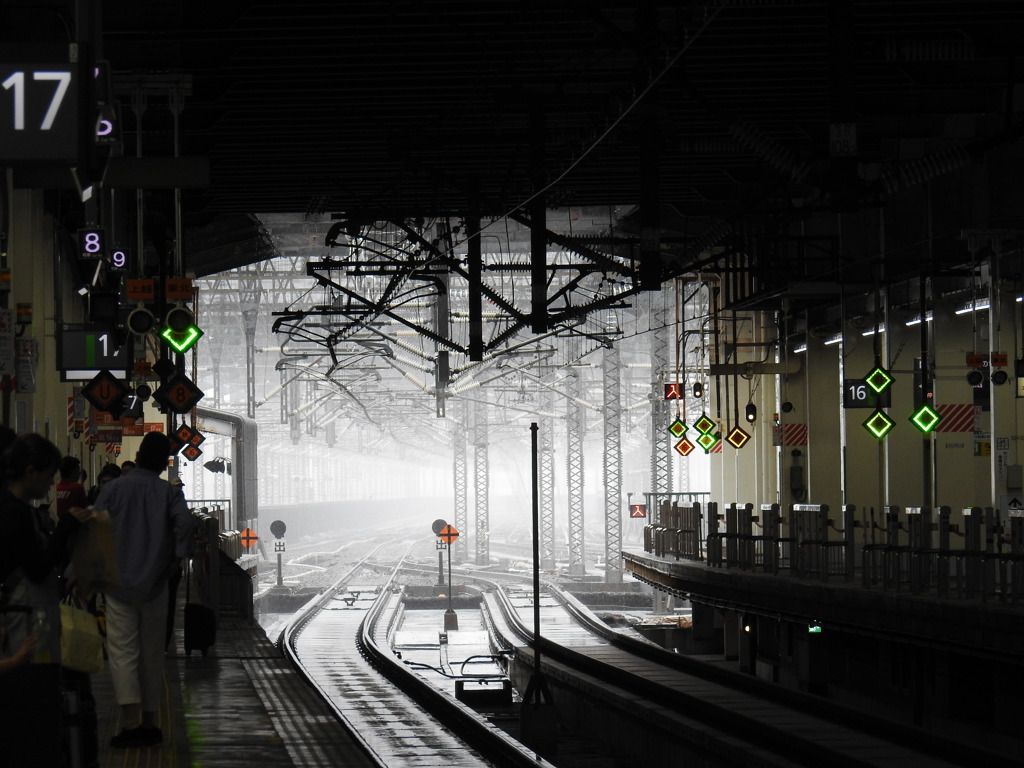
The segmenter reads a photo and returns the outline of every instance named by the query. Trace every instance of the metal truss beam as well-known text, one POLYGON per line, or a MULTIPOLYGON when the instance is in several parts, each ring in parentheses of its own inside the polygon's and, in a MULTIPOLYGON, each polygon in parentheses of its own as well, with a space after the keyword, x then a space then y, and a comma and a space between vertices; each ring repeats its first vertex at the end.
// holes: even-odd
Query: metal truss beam
MULTIPOLYGON (((581 378, 578 372, 574 370, 570 387, 572 395, 567 401, 567 467, 569 530, 569 575, 585 575, 584 514, 583 495, 584 485, 584 462, 583 445, 584 423, 584 409, 577 401, 581 399, 583 391, 581 378)), ((572 360, 578 355, 579 343, 575 339, 572 344, 575 354, 571 354, 572 360)))
POLYGON ((672 491, 671 457, 668 449, 666 436, 667 432, 669 411, 664 395, 665 373, 668 369, 669 361, 667 298, 665 291, 651 292, 651 317, 650 322, 653 329, 651 336, 651 367, 652 381, 651 404, 651 493, 668 493, 672 491))
POLYGON ((622 505, 621 471, 622 467, 621 424, 622 411, 620 377, 621 373, 621 357, 617 346, 610 345, 604 349, 602 364, 604 399, 604 450, 603 455, 604 467, 605 515, 605 558, 606 582, 617 583, 623 580, 623 570, 621 553, 622 505))
POLYGON ((458 562, 462 561, 462 553, 466 550, 465 543, 468 539, 467 512, 468 507, 467 448, 466 431, 469 407, 462 403, 452 409, 453 427, 452 431, 453 445, 454 522, 455 529, 467 535, 454 543, 457 548, 453 552, 453 557, 458 553, 458 562))
MULTIPOLYGON (((539 425, 538 445, 539 457, 540 546, 541 567, 546 570, 555 569, 556 555, 554 545, 555 532, 554 511, 554 462, 555 444, 553 431, 555 420, 549 416, 542 416, 539 425)), ((542 387, 540 391, 541 412, 549 414, 554 412, 556 393, 549 387, 542 387)))
MULTIPOLYGON (((473 403, 474 418, 473 423, 475 502, 476 512, 475 565, 488 565, 490 561, 489 536, 489 479, 487 407, 485 403, 473 403)), ((486 397, 486 393, 481 393, 481 397, 486 397)))

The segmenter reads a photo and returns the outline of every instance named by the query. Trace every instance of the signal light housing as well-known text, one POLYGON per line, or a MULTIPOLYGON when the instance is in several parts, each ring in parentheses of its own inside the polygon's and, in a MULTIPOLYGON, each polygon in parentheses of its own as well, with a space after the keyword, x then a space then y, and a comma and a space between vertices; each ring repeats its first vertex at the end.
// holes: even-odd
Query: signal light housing
POLYGON ((192 312, 185 306, 179 304, 170 308, 165 317, 165 325, 173 331, 177 333, 184 333, 189 327, 194 325, 194 317, 192 312))
POLYGON ((191 349, 203 334, 202 330, 195 324, 194 315, 188 308, 181 304, 177 304, 169 309, 164 319, 164 327, 159 334, 166 344, 178 353, 184 353, 191 349))
POLYGON ((150 332, 156 326, 156 318, 151 311, 141 304, 129 313, 126 323, 129 330, 136 335, 144 335, 150 332))

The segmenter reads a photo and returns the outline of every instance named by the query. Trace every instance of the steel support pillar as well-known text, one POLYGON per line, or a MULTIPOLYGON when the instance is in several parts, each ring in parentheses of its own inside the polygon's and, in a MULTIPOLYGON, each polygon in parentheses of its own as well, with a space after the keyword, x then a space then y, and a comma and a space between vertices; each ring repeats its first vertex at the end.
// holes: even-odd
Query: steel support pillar
POLYGON ((462 553, 465 549, 465 543, 468 539, 467 520, 468 498, 467 469, 467 441, 466 436, 468 428, 467 417, 468 410, 464 401, 453 401, 452 405, 458 402, 457 407, 452 407, 453 459, 454 507, 454 526, 462 535, 455 545, 462 545, 452 553, 456 562, 462 562, 462 553))
POLYGON ((666 437, 669 420, 669 411, 664 395, 665 374, 669 366, 669 335, 666 292, 663 290, 650 293, 651 301, 650 324, 653 329, 651 333, 651 369, 652 381, 651 404, 651 482, 650 493, 668 493, 672 491, 671 457, 666 437))
POLYGON ((605 564, 606 582, 617 583, 623 581, 623 571, 621 553, 622 505, 621 471, 622 459, 621 436, 621 419, 622 415, 620 385, 621 361, 619 350, 615 345, 605 347, 602 364, 604 399, 603 407, 604 423, 604 447, 603 458, 605 502, 605 564))
MULTIPOLYGON (((487 408, 485 402, 473 402, 474 417, 473 424, 475 499, 476 514, 475 565, 488 565, 490 561, 489 550, 489 476, 487 408)), ((487 396, 482 390, 478 396, 482 400, 487 396)))
MULTIPOLYGON (((539 469, 540 537, 541 568, 547 570, 554 569, 556 564, 554 505, 554 454, 555 450, 554 435, 555 420, 551 415, 546 415, 540 420, 538 437, 539 469)), ((546 414, 550 414, 554 412, 556 394, 551 388, 543 387, 540 393, 541 411, 546 414)))
MULTIPOLYGON (((568 384, 571 397, 567 401, 567 472, 569 527, 569 575, 580 576, 585 574, 584 522, 583 496, 584 484, 584 461, 583 448, 584 418, 583 407, 577 403, 582 394, 582 382, 579 369, 575 369, 568 384)), ((574 342, 570 345, 572 361, 578 358, 579 351, 578 342, 574 342)))

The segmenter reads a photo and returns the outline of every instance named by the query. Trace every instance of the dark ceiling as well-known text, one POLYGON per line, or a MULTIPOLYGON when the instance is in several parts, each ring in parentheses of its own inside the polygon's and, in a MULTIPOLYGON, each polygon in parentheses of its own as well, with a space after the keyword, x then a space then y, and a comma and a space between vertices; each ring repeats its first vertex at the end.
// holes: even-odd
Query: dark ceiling
MULTIPOLYGON (((1024 27, 1024 3, 1014 0, 741 0, 650 2, 455 0, 293 2, 157 0, 103 2, 101 57, 109 60, 124 119, 123 153, 133 155, 139 147, 134 109, 143 104, 141 154, 173 156, 175 135, 168 92, 181 93, 179 154, 209 158, 210 185, 182 193, 187 224, 215 240, 252 213, 336 214, 374 219, 463 215, 476 206, 486 218, 506 215, 540 192, 549 207, 607 207, 639 230, 654 226, 666 242, 677 239, 681 270, 725 230, 778 231, 815 215, 874 209, 897 193, 969 164, 1018 140, 1023 64, 1018 55, 1024 27)), ((38 36, 59 28, 32 2, 7 25, 38 36)))
MULTIPOLYGON (((1024 72, 1018 53, 1024 25, 1024 4, 1014 0, 924 1, 740 0, 713 2, 552 2, 431 0, 351 2, 104 2, 103 53, 121 84, 179 74, 192 80, 181 114, 181 153, 209 156, 213 175, 210 188, 187 199, 191 212, 392 211, 401 216, 464 212, 476 193, 485 214, 500 215, 517 207, 539 187, 558 205, 629 205, 641 202, 641 185, 654 181, 660 202, 685 216, 714 215, 786 199, 858 198, 880 189, 830 154, 830 124, 857 123, 857 162, 887 171, 902 160, 900 142, 949 142, 951 122, 1004 112, 1008 89, 1024 72), (655 158, 642 174, 644 150, 655 158)), ((158 95, 152 95, 142 125, 167 130, 158 95)), ((1004 126, 964 125, 958 138, 985 138, 1004 126)), ((157 152, 166 135, 152 138, 157 152)), ((135 146, 126 132, 126 152, 135 146)))

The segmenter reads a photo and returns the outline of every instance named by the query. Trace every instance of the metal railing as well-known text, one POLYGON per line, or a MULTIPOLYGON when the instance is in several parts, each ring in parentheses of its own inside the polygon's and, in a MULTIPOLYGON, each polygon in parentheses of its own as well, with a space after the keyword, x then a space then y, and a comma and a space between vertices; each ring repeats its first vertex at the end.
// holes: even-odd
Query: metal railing
POLYGON ((991 507, 962 508, 962 527, 950 523, 950 507, 884 507, 879 522, 873 509, 861 509, 859 519, 855 505, 842 506, 834 516, 827 505, 791 504, 784 511, 776 504, 728 504, 720 514, 717 502, 667 498, 660 503, 653 523, 644 528, 644 550, 658 557, 705 562, 709 567, 735 569, 821 581, 839 579, 868 588, 945 598, 990 601, 1013 604, 1024 601, 1024 510, 1011 509, 1005 520, 991 507))

